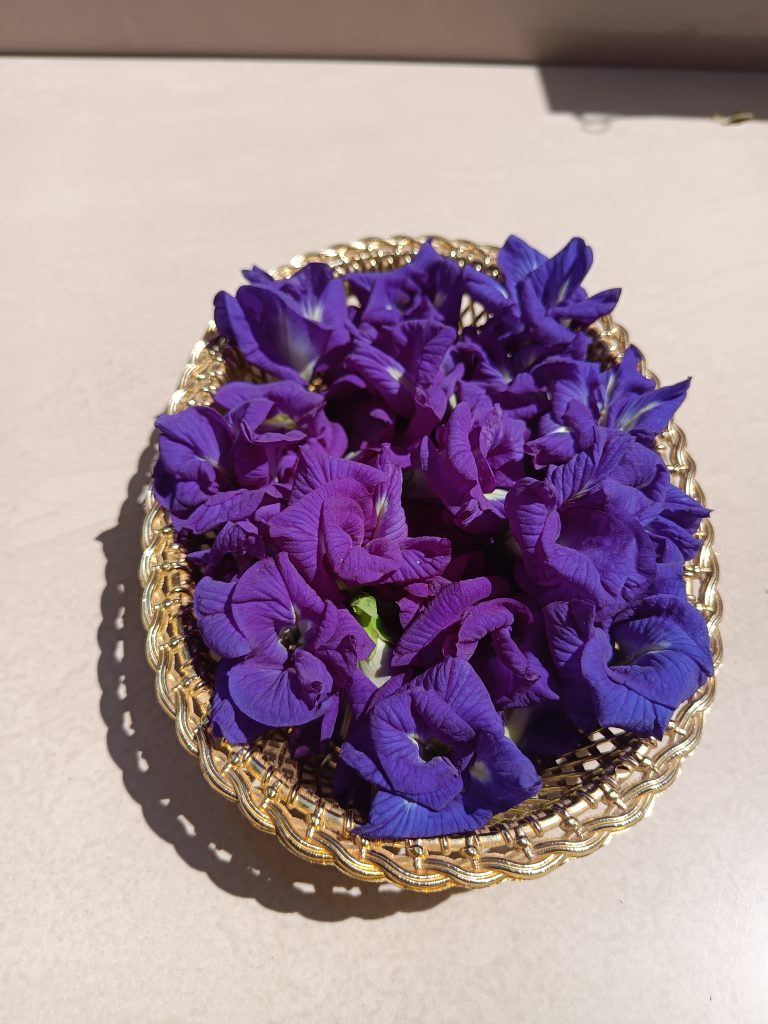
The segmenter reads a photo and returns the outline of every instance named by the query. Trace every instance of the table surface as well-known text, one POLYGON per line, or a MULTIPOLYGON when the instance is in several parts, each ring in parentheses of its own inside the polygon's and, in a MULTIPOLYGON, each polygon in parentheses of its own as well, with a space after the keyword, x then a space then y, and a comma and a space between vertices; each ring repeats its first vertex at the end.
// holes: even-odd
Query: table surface
POLYGON ((763 554, 767 412, 764 309, 768 271, 768 124, 760 120, 723 128, 707 115, 768 108, 768 78, 643 72, 539 72, 534 68, 329 63, 11 59, 0 62, 2 297, 9 370, 1 416, 8 471, 0 500, 9 535, 0 585, 9 713, 0 747, 3 784, 0 965, 1 1020, 141 1022, 310 1019, 314 1021, 516 1019, 762 1023, 768 1018, 768 886, 765 873, 768 826, 756 770, 765 746, 768 581, 763 554), (424 897, 366 886, 290 857, 208 788, 153 699, 138 613, 139 494, 146 470, 151 427, 208 317, 213 290, 235 287, 240 266, 279 264, 295 254, 368 234, 410 232, 499 241, 513 230, 547 250, 583 233, 599 254, 591 286, 624 285, 618 315, 665 384, 694 373, 690 396, 681 417, 711 507, 721 563, 726 660, 701 747, 649 818, 601 851, 539 880, 476 892, 424 897))

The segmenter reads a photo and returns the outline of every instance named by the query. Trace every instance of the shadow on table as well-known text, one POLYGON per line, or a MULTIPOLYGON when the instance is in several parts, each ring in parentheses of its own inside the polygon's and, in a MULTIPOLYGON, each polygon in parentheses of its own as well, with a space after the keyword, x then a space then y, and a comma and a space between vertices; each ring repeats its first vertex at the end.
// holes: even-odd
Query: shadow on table
MULTIPOLYGON (((768 74, 742 72, 666 71, 620 68, 552 67, 538 67, 549 107, 553 112, 569 112, 578 116, 586 128, 607 130, 613 117, 640 116, 694 117, 705 119, 748 112, 756 119, 768 118, 768 74)), ((729 130, 748 130, 749 122, 727 125, 729 130)), ((721 126, 713 121, 712 130, 722 130, 721 126)))
POLYGON ((115 526, 99 536, 106 557, 105 584, 101 604, 98 675, 102 691, 101 714, 107 726, 107 744, 111 756, 121 771, 126 790, 140 805, 148 825, 192 867, 205 872, 218 887, 234 895, 258 900, 262 905, 279 912, 295 912, 316 920, 335 921, 351 917, 376 918, 400 911, 427 910, 450 894, 421 895, 404 892, 391 885, 359 885, 333 868, 307 864, 284 850, 274 837, 255 830, 235 808, 206 785, 196 761, 179 746, 171 723, 155 700, 153 677, 144 655, 144 632, 140 616, 140 588, 137 575, 142 518, 141 496, 149 478, 152 450, 149 445, 142 455, 115 526))

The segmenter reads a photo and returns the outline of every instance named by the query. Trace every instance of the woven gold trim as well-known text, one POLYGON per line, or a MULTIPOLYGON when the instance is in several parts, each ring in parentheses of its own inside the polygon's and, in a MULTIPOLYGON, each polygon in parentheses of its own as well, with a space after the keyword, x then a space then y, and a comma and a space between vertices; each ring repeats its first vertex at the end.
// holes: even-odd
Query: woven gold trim
MULTIPOLYGON (((395 843, 362 840, 350 834, 356 819, 336 804, 313 769, 292 760, 284 735, 274 734, 249 746, 236 748, 213 738, 207 727, 212 687, 209 665, 192 613, 193 582, 188 564, 168 519, 149 493, 147 500, 140 574, 143 591, 142 617, 147 631, 147 657, 155 673, 158 702, 175 721, 179 741, 186 750, 199 758, 203 775, 215 790, 236 803, 256 827, 275 834, 289 851, 315 863, 332 864, 356 879, 377 882, 387 880, 412 891, 437 891, 451 887, 478 888, 506 880, 540 877, 572 858, 591 854, 615 833, 636 824, 647 812, 655 795, 673 784, 683 761, 699 743, 705 714, 715 695, 714 677, 677 711, 660 742, 605 729, 592 735, 584 746, 544 771, 541 793, 524 804, 494 819, 487 827, 469 835, 395 843)), ((311 260, 327 263, 338 273, 395 267, 411 259, 424 239, 399 237, 365 240, 298 257, 274 273, 283 279, 311 260)), ((224 346, 213 325, 195 346, 167 410, 172 413, 194 404, 210 404, 218 387, 237 373, 234 360, 223 358, 224 346)), ((706 619, 716 670, 723 656, 718 626, 722 613, 711 522, 702 522, 700 552, 685 569, 688 598, 706 619)), ((678 488, 704 503, 682 430, 673 422, 656 442, 678 488)), ((434 238, 435 248, 452 258, 496 275, 497 248, 434 238)), ((608 359, 620 356, 629 343, 624 329, 607 318, 593 327, 596 342, 608 359)), ((464 323, 476 321, 478 310, 470 305, 463 311, 464 323)))

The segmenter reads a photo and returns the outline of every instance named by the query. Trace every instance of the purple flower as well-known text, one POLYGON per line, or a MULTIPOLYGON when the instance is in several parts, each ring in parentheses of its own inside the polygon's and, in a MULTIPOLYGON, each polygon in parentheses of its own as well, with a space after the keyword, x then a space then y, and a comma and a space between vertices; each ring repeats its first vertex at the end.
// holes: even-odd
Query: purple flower
POLYGON ((683 598, 655 594, 623 610, 607 628, 596 625, 594 605, 579 601, 553 603, 544 609, 551 650, 558 670, 562 706, 578 726, 586 730, 602 727, 619 727, 644 735, 662 736, 675 709, 693 694, 713 671, 706 627, 701 615, 683 598))
POLYGON ((503 280, 496 281, 475 270, 465 271, 465 284, 469 294, 508 326, 513 334, 524 334, 528 338, 548 346, 570 347, 579 331, 611 311, 618 299, 618 289, 612 289, 590 298, 581 286, 592 264, 592 250, 580 239, 573 239, 555 256, 549 259, 512 234, 499 253, 499 265, 503 280))
POLYGON ((619 364, 603 373, 603 396, 601 406, 600 422, 616 429, 629 432, 648 443, 665 429, 686 396, 690 383, 690 378, 674 385, 658 388, 638 371, 638 366, 641 356, 636 348, 630 347, 619 364))
POLYGON ((506 526, 504 503, 509 487, 524 475, 523 448, 526 429, 523 422, 486 398, 471 406, 467 402, 458 403, 446 423, 435 431, 434 441, 425 439, 422 450, 422 466, 432 489, 450 512, 458 526, 473 533, 501 532, 506 526))
POLYGON ((593 601, 603 612, 615 611, 646 592, 654 579, 656 560, 654 547, 637 515, 654 507, 652 498, 633 485, 637 467, 632 457, 641 457, 643 471, 646 451, 625 435, 606 431, 597 435, 592 448, 561 466, 551 467, 545 482, 526 478, 511 487, 505 503, 512 538, 519 550, 518 578, 523 588, 544 602, 577 598, 593 601), (610 478, 621 471, 631 483, 625 485, 610 478))
MULTIPOLYGON (((511 236, 499 252, 498 263, 502 276, 502 280, 495 280, 473 269, 465 270, 465 285, 472 298, 484 305, 497 319, 505 324, 510 333, 558 350, 572 350, 581 330, 612 310, 620 294, 618 289, 611 289, 589 298, 581 285, 592 263, 592 250, 579 238, 574 238, 550 260, 515 236, 511 236)), ((581 341, 575 351, 582 356, 583 348, 581 341)))
POLYGON ((574 400, 557 418, 550 414, 544 414, 538 422, 536 430, 532 432, 534 436, 525 443, 525 451, 532 459, 534 468, 539 471, 553 465, 561 465, 589 447, 594 438, 595 420, 587 409, 574 400))
POLYGON ((536 794, 542 783, 532 764, 504 734, 501 719, 479 677, 467 662, 449 658, 375 702, 366 721, 342 747, 339 759, 377 788, 366 824, 355 829, 358 835, 375 839, 425 838, 448 833, 460 833, 484 826, 493 816, 536 794))
POLYGON ((544 389, 537 384, 529 371, 539 360, 549 357, 551 353, 535 348, 532 343, 522 346, 500 319, 493 318, 480 326, 465 329, 457 346, 457 355, 464 367, 463 378, 457 383, 457 393, 460 400, 473 402, 487 396, 507 410, 513 411, 521 418, 528 419, 546 408, 547 397, 544 389))
POLYGON ((505 732, 519 747, 522 752, 532 759, 544 758, 550 760, 571 752, 585 745, 586 736, 563 711, 561 701, 554 702, 550 701, 530 707, 510 709, 504 713, 505 732))
POLYGON ((668 542, 676 548, 683 560, 694 558, 701 543, 695 535, 701 524, 702 519, 709 516, 710 512, 694 499, 667 480, 662 507, 646 524, 649 535, 660 545, 668 542))
POLYGON ((232 453, 233 436, 229 426, 219 412, 209 407, 192 407, 174 415, 161 415, 155 423, 159 432, 159 455, 154 470, 154 490, 160 505, 170 511, 176 530, 187 529, 202 533, 229 519, 246 519, 258 509, 265 497, 263 490, 253 491, 240 486, 236 476, 232 453))
POLYGON ((256 367, 275 378, 303 383, 327 373, 342 357, 350 337, 350 322, 344 286, 325 264, 309 263, 286 281, 276 281, 256 267, 244 274, 250 283, 238 289, 235 298, 221 291, 215 298, 215 321, 221 334, 235 342, 245 357, 256 367))
POLYGON ((657 563, 653 591, 658 594, 662 594, 686 599, 686 590, 684 576, 684 564, 685 560, 678 547, 670 541, 664 538, 656 538, 652 537, 656 551, 657 563))
POLYGON ((448 583, 411 618, 395 649, 392 659, 393 667, 417 666, 429 668, 448 656, 470 660, 488 687, 498 708, 520 707, 557 698, 549 686, 549 673, 544 663, 548 660, 540 620, 531 607, 510 596, 509 584, 501 578, 481 577, 448 583))
POLYGON ((212 576, 217 579, 229 580, 241 575, 256 561, 272 553, 269 548, 267 525, 270 519, 280 511, 281 507, 277 502, 263 505, 247 519, 225 522, 210 545, 187 553, 188 560, 200 570, 202 574, 212 576))
POLYGON ((442 574, 429 579, 382 588, 382 596, 396 605, 400 629, 405 629, 417 614, 421 612, 427 603, 445 588, 448 584, 481 576, 486 570, 485 551, 475 548, 467 552, 454 555, 442 574))
POLYGON ((597 364, 555 355, 533 368, 532 375, 538 385, 548 394, 548 410, 541 416, 525 447, 526 453, 531 455, 536 469, 566 462, 576 454, 587 449, 594 440, 594 429, 600 419, 598 410, 601 394, 600 369, 597 364))
POLYGON ((275 382, 258 385, 239 383, 224 386, 217 394, 217 403, 230 410, 226 416, 234 434, 233 458, 238 479, 248 486, 265 486, 272 481, 291 483, 298 460, 298 451, 309 447, 340 456, 346 451, 347 441, 343 428, 326 417, 322 397, 292 382, 275 382))
POLYGON ((534 437, 526 446, 526 451, 533 456, 536 468, 565 461, 574 454, 585 449, 590 443, 591 427, 597 424, 629 433, 644 444, 649 444, 666 426, 686 394, 689 380, 664 388, 657 388, 639 373, 636 367, 639 356, 636 349, 630 348, 620 365, 601 371, 597 364, 558 356, 545 360, 532 369, 532 374, 538 384, 548 390, 551 406, 538 422, 534 437))
POLYGON ((292 479, 300 449, 315 448, 334 454, 344 454, 347 440, 342 427, 329 421, 323 411, 323 399, 291 381, 257 385, 241 383, 225 385, 217 395, 217 402, 227 411, 225 416, 212 407, 191 407, 174 415, 161 415, 156 424, 160 433, 158 461, 154 473, 155 492, 161 505, 170 511, 175 528, 204 533, 225 523, 252 519, 263 505, 276 502, 292 479))
POLYGON ((396 269, 378 273, 350 273, 345 279, 352 293, 362 305, 357 323, 363 326, 371 325, 377 328, 413 319, 438 319, 454 327, 458 324, 463 287, 462 273, 457 263, 436 253, 430 241, 426 241, 410 263, 396 269))
POLYGON ((667 469, 657 452, 650 450, 626 434, 600 427, 593 427, 589 446, 562 465, 549 467, 546 478, 556 491, 561 504, 579 502, 643 521, 661 510, 669 481, 667 469))
MULTIPOLYGON (((268 731, 269 727, 253 719, 241 710, 237 703, 232 698, 229 691, 228 671, 229 663, 220 661, 216 671, 215 684, 210 713, 212 735, 217 738, 222 738, 234 745, 248 744, 254 741, 268 731)), ((337 708, 331 707, 331 716, 337 715, 337 708)))
POLYGON ((310 451, 304 454, 287 506, 270 524, 270 536, 290 557, 314 589, 325 597, 339 601, 339 587, 350 589, 381 584, 426 579, 439 574, 450 560, 450 541, 439 537, 409 537, 401 500, 403 480, 402 472, 384 450, 375 467, 348 460, 324 457, 310 451))
POLYGON ((538 385, 547 391, 550 406, 539 420, 533 438, 526 444, 526 451, 534 457, 534 465, 538 468, 566 460, 589 445, 592 426, 597 424, 628 433, 646 445, 652 443, 654 437, 664 430, 687 393, 690 379, 668 387, 658 388, 638 371, 639 352, 630 347, 620 363, 601 371, 598 364, 562 356, 549 357, 532 368, 532 375, 538 385))
POLYGON ((528 756, 557 757, 580 744, 585 731, 613 727, 660 736, 675 709, 712 671, 706 627, 685 596, 683 565, 698 550, 697 530, 707 510, 675 487, 654 443, 685 396, 689 382, 658 389, 641 374, 635 348, 609 368, 589 359, 590 325, 614 308, 618 289, 589 297, 583 287, 593 253, 578 237, 550 259, 512 235, 499 252, 497 279, 441 256, 426 242, 411 262, 391 272, 338 276, 318 262, 279 282, 253 267, 235 296, 217 295, 215 316, 220 333, 237 344, 265 383, 232 382, 219 389, 214 405, 160 418, 155 487, 200 574, 194 607, 204 641, 218 659, 211 729, 231 743, 249 743, 271 728, 288 728, 293 757, 323 754, 331 742, 343 743, 334 781, 338 796, 369 815, 358 834, 375 839, 418 838, 471 830, 537 792, 541 782, 528 756), (460 324, 465 295, 484 309, 471 328, 460 324))
POLYGON ((348 376, 341 384, 334 384, 333 393, 327 396, 327 405, 328 415, 343 426, 349 440, 348 451, 353 452, 378 452, 384 445, 391 445, 394 441, 398 426, 397 415, 384 407, 379 396, 368 392, 360 379, 350 380, 348 376))
POLYGON ((516 236, 511 235, 498 253, 497 262, 500 273, 499 277, 491 277, 483 271, 471 266, 466 267, 464 271, 466 289, 471 297, 483 306, 493 315, 516 324, 519 332, 522 328, 519 288, 527 278, 548 262, 546 257, 516 236))
POLYGON ((263 728, 297 726, 323 718, 326 732, 334 726, 339 707, 339 692, 352 686, 360 662, 369 656, 374 645, 349 612, 328 601, 323 601, 303 579, 283 552, 255 564, 232 584, 204 577, 195 590, 195 612, 205 644, 221 657, 216 686, 218 698, 214 712, 214 725, 231 742, 242 742, 237 730, 263 728))
POLYGON ((659 453, 620 431, 598 427, 592 429, 592 444, 566 464, 548 471, 548 477, 565 500, 572 500, 568 495, 578 492, 579 500, 585 500, 608 511, 632 518, 641 523, 660 553, 664 542, 671 541, 685 559, 694 557, 700 543, 694 536, 703 518, 709 514, 699 503, 672 484, 666 467, 659 453))
POLYGON ((587 326, 611 312, 617 303, 620 293, 619 289, 610 289, 589 298, 581 285, 592 264, 592 250, 579 238, 574 238, 557 254, 549 260, 538 261, 539 255, 519 240, 515 246, 505 247, 504 268, 506 273, 514 267, 514 275, 517 279, 521 318, 528 333, 542 343, 557 345, 571 343, 576 330, 587 326), (538 262, 534 270, 529 270, 530 262, 538 262))
POLYGON ((537 385, 532 375, 526 371, 515 371, 506 353, 493 356, 465 333, 456 350, 464 368, 463 377, 457 382, 456 393, 459 400, 473 405, 488 399, 522 420, 528 420, 547 409, 548 399, 545 390, 537 385))
POLYGON ((457 338, 455 330, 435 320, 409 320, 398 327, 396 332, 383 331, 376 344, 358 340, 345 360, 345 371, 358 377, 364 403, 371 394, 376 396, 387 418, 393 424, 392 441, 397 448, 407 451, 416 446, 444 417, 462 369, 454 360, 453 351, 457 338))

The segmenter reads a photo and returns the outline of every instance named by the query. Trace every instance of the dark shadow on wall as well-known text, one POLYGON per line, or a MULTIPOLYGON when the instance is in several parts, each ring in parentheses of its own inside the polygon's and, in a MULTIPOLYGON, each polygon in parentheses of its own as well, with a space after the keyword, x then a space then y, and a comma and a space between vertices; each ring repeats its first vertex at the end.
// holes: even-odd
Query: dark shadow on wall
POLYGON ((144 656, 145 635, 140 616, 140 587, 137 576, 141 527, 143 518, 141 499, 149 478, 153 445, 149 445, 141 456, 116 524, 97 538, 103 546, 106 561, 105 586, 101 601, 98 676, 102 693, 100 707, 107 730, 107 744, 111 756, 122 773, 125 788, 142 809, 147 824, 162 839, 171 844, 188 865, 207 874, 216 886, 236 896, 254 899, 273 911, 299 914, 320 921, 338 921, 349 917, 378 918, 397 912, 428 910, 450 894, 422 895, 404 892, 391 885, 359 885, 333 868, 307 864, 283 849, 274 837, 255 830, 238 811, 205 783, 196 760, 180 748, 172 724, 155 700, 153 677, 144 656))
POLYGON ((622 68, 539 67, 538 71, 552 112, 570 112, 584 119, 609 120, 614 117, 640 116, 693 117, 711 120, 713 130, 749 130, 749 122, 725 125, 713 119, 714 115, 727 116, 750 112, 754 119, 768 119, 768 74, 754 73, 643 70, 622 68))

